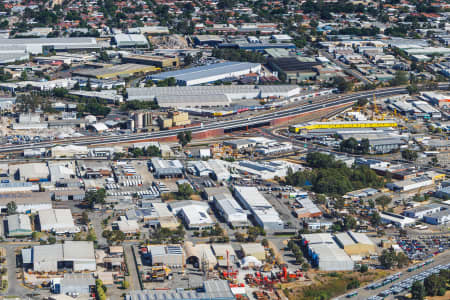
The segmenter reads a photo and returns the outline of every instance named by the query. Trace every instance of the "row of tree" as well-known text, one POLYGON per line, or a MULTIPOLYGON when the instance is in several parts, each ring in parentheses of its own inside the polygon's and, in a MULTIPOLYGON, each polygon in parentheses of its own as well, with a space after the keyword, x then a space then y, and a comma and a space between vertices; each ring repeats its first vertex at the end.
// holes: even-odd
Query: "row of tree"
POLYGON ((343 195, 350 191, 368 187, 378 188, 383 186, 384 180, 380 177, 372 170, 366 166, 354 166, 350 168, 345 165, 345 163, 335 160, 333 156, 316 152, 317 153, 308 153, 306 160, 309 166, 314 169, 294 172, 290 169, 285 179, 285 183, 289 185, 305 187, 310 187, 314 192, 322 194, 343 195))

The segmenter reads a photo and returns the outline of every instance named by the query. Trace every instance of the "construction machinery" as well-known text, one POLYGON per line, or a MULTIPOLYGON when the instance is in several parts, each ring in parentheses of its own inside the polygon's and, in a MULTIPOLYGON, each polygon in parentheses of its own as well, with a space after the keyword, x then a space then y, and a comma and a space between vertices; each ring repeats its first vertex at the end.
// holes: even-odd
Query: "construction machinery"
POLYGON ((172 276, 172 270, 166 266, 164 265, 156 265, 154 266, 153 266, 149 269, 143 272, 142 276, 142 280, 147 282, 158 281, 165 281, 166 279, 170 280, 172 276))

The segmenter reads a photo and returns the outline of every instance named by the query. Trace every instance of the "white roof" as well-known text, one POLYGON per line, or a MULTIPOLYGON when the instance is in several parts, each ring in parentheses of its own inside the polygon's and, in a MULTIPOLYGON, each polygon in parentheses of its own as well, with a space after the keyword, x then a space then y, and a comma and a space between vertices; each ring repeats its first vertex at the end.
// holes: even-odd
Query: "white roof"
POLYGON ((47 209, 43 210, 39 210, 38 214, 41 228, 42 231, 52 231, 57 233, 70 232, 78 232, 79 230, 75 225, 70 209, 47 209))
POLYGON ((235 186, 235 189, 245 201, 246 202, 248 206, 255 207, 264 207, 269 208, 273 206, 267 201, 267 200, 258 190, 256 187, 239 186, 235 186))
POLYGON ((97 123, 93 124, 92 125, 96 131, 99 131, 97 132, 108 130, 108 128, 105 124, 100 122, 101 123, 97 123))

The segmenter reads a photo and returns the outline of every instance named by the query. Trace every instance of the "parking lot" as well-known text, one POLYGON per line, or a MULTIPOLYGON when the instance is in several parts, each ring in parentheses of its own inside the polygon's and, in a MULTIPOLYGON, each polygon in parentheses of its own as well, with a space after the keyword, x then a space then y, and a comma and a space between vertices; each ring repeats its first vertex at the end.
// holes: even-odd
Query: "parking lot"
POLYGON ((398 244, 410 260, 423 260, 428 259, 434 255, 444 251, 450 247, 450 237, 444 236, 426 236, 422 238, 420 236, 415 238, 404 238, 399 240, 398 244))

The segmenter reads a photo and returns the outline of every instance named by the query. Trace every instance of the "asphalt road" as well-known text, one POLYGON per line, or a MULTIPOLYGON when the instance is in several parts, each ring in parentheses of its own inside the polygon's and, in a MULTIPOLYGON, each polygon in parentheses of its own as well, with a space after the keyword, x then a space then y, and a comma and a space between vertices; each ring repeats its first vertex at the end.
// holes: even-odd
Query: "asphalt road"
MULTIPOLYGON (((365 91, 346 95, 338 96, 334 99, 317 104, 312 104, 304 105, 294 108, 274 111, 269 113, 249 118, 218 122, 214 122, 206 124, 186 128, 176 129, 153 133, 136 133, 123 135, 107 136, 94 136, 89 137, 64 139, 52 142, 45 142, 32 144, 18 145, 5 145, 0 147, 0 152, 7 152, 20 151, 26 149, 31 149, 40 147, 49 148, 59 144, 90 145, 95 145, 119 143, 132 142, 142 140, 171 137, 176 136, 178 132, 190 131, 194 133, 217 129, 222 129, 226 130, 244 128, 247 126, 268 124, 272 121, 284 117, 295 116, 300 114, 339 106, 352 103, 360 99, 371 97, 375 95, 379 97, 388 96, 405 93, 407 92, 405 87, 396 87, 369 91, 365 91)), ((439 85, 440 88, 448 88, 450 84, 444 83, 439 85)))
MULTIPOLYGON (((398 271, 399 272, 401 271, 402 273, 399 279, 390 284, 384 286, 374 290, 367 290, 362 287, 358 289, 351 291, 357 291, 358 295, 350 299, 359 300, 364 300, 372 296, 377 295, 383 291, 389 289, 393 285, 399 282, 431 268, 439 264, 447 264, 450 260, 450 251, 447 251, 435 257, 434 258, 434 262, 428 266, 424 267, 412 272, 407 272, 408 267, 398 271)), ((394 299, 394 295, 390 295, 384 299, 394 299)), ((340 297, 334 299, 346 299, 344 295, 340 297)), ((383 281, 379 280, 377 281, 383 281)))

